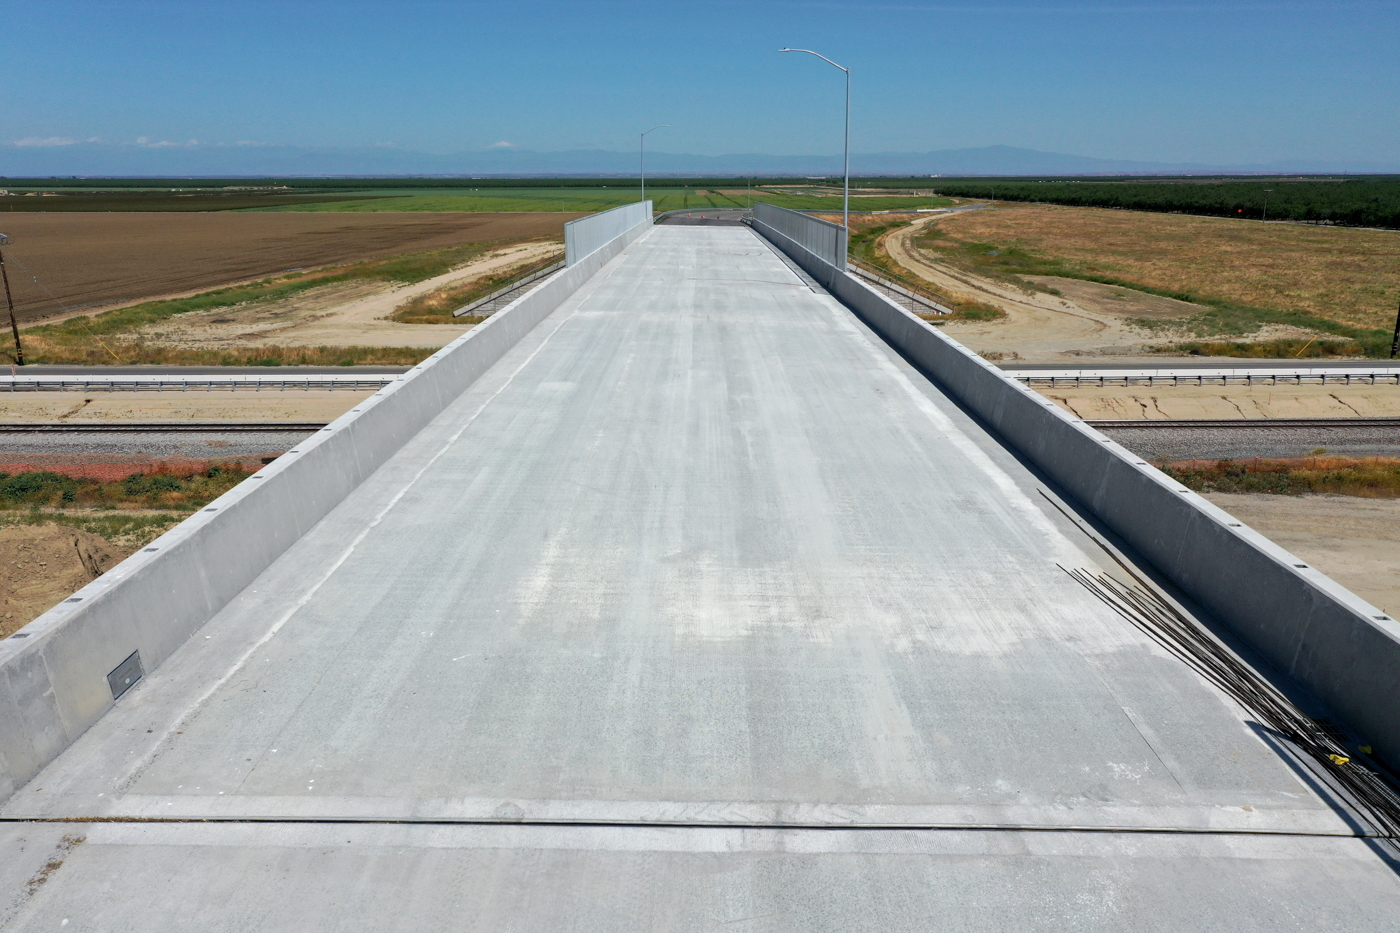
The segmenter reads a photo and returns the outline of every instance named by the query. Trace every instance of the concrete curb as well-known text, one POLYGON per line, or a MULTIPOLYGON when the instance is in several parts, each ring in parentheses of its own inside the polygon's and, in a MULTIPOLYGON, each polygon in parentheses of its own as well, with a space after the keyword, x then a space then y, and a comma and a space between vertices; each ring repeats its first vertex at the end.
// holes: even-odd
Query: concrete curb
POLYGON ((756 220, 753 226, 866 322, 1052 478, 1180 588, 1271 663, 1317 696, 1386 760, 1400 760, 1400 623, 1093 429, 848 274, 832 267, 783 234, 756 220))
POLYGON ((469 331, 222 497, 0 643, 0 801, 23 785, 113 706, 118 689, 107 676, 139 654, 139 668, 148 674, 254 579, 590 277, 652 227, 645 222, 632 227, 469 331))

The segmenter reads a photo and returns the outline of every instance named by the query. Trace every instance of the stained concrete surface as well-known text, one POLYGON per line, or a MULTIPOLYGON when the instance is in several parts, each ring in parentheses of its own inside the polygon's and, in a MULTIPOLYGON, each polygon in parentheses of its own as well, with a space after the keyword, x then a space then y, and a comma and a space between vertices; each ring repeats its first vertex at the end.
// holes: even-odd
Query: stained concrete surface
MULTIPOLYGON (((10 824, 0 842, 10 852, 22 833, 81 835, 41 884, 22 886, 5 915, 15 929, 140 927, 267 928, 695 929, 743 920, 747 929, 1277 929, 1284 924, 1382 930, 1400 911, 1397 875, 1231 703, 1067 577, 1062 567, 1115 568, 1049 501, 1035 477, 828 296, 807 287, 746 228, 659 226, 595 277, 4 807, 4 817, 75 822, 10 824), (91 824, 87 818, 223 822, 91 824)), ((29 844, 35 872, 54 859, 29 844)))

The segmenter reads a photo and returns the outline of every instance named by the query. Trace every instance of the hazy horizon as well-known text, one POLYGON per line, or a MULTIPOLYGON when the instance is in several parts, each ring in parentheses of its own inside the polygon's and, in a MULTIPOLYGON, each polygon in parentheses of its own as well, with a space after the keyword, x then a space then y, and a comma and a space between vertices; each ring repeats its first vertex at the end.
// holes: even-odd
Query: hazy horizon
POLYGON ((1397 166, 1400 118, 1394 90, 1400 69, 1390 38, 1400 32, 1400 9, 1391 2, 1202 3, 1198 0, 991 3, 708 2, 704 4, 421 2, 346 1, 333 7, 303 0, 192 5, 165 0, 55 0, 11 10, 0 44, 7 66, 0 174, 23 174, 19 166, 62 165, 84 151, 120 153, 127 164, 157 173, 187 157, 240 152, 250 166, 269 151, 408 153, 438 159, 461 153, 635 152, 639 131, 665 122, 647 141, 658 157, 687 155, 696 160, 743 154, 821 160, 840 159, 845 77, 816 57, 776 52, 782 45, 813 49, 851 68, 853 154, 944 152, 1002 146, 1109 162, 1217 167, 1331 165, 1397 166))

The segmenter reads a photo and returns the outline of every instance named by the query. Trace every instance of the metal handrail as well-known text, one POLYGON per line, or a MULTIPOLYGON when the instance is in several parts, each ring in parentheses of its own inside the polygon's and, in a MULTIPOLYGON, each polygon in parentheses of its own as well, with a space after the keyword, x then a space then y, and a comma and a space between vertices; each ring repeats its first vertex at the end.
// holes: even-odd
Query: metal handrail
POLYGON ((453 317, 462 317, 510 292, 535 281, 563 267, 565 260, 560 254, 554 254, 519 273, 506 285, 475 301, 453 312, 453 317))
POLYGON ((905 277, 874 265, 851 254, 848 258, 848 263, 856 266, 858 270, 872 276, 888 279, 902 288, 915 293, 914 297, 918 297, 943 305, 951 312, 954 307, 954 302, 949 298, 905 277))

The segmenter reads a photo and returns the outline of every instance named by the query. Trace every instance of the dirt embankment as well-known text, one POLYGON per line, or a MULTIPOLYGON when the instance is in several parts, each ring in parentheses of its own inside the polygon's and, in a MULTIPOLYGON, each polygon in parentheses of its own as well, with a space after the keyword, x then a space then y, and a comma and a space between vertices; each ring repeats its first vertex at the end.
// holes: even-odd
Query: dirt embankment
POLYGON ((64 307, 93 311, 141 300, 174 296, 282 273, 287 271, 488 242, 561 234, 564 222, 586 215, 574 213, 17 213, 5 215, 2 229, 14 242, 4 249, 19 320, 30 323, 62 313, 64 307), (25 270, 33 273, 53 297, 31 279, 25 270))
POLYGON ((6 637, 118 563, 140 545, 118 546, 91 532, 55 524, 27 525, 0 525, 0 614, 0 637, 6 637))

